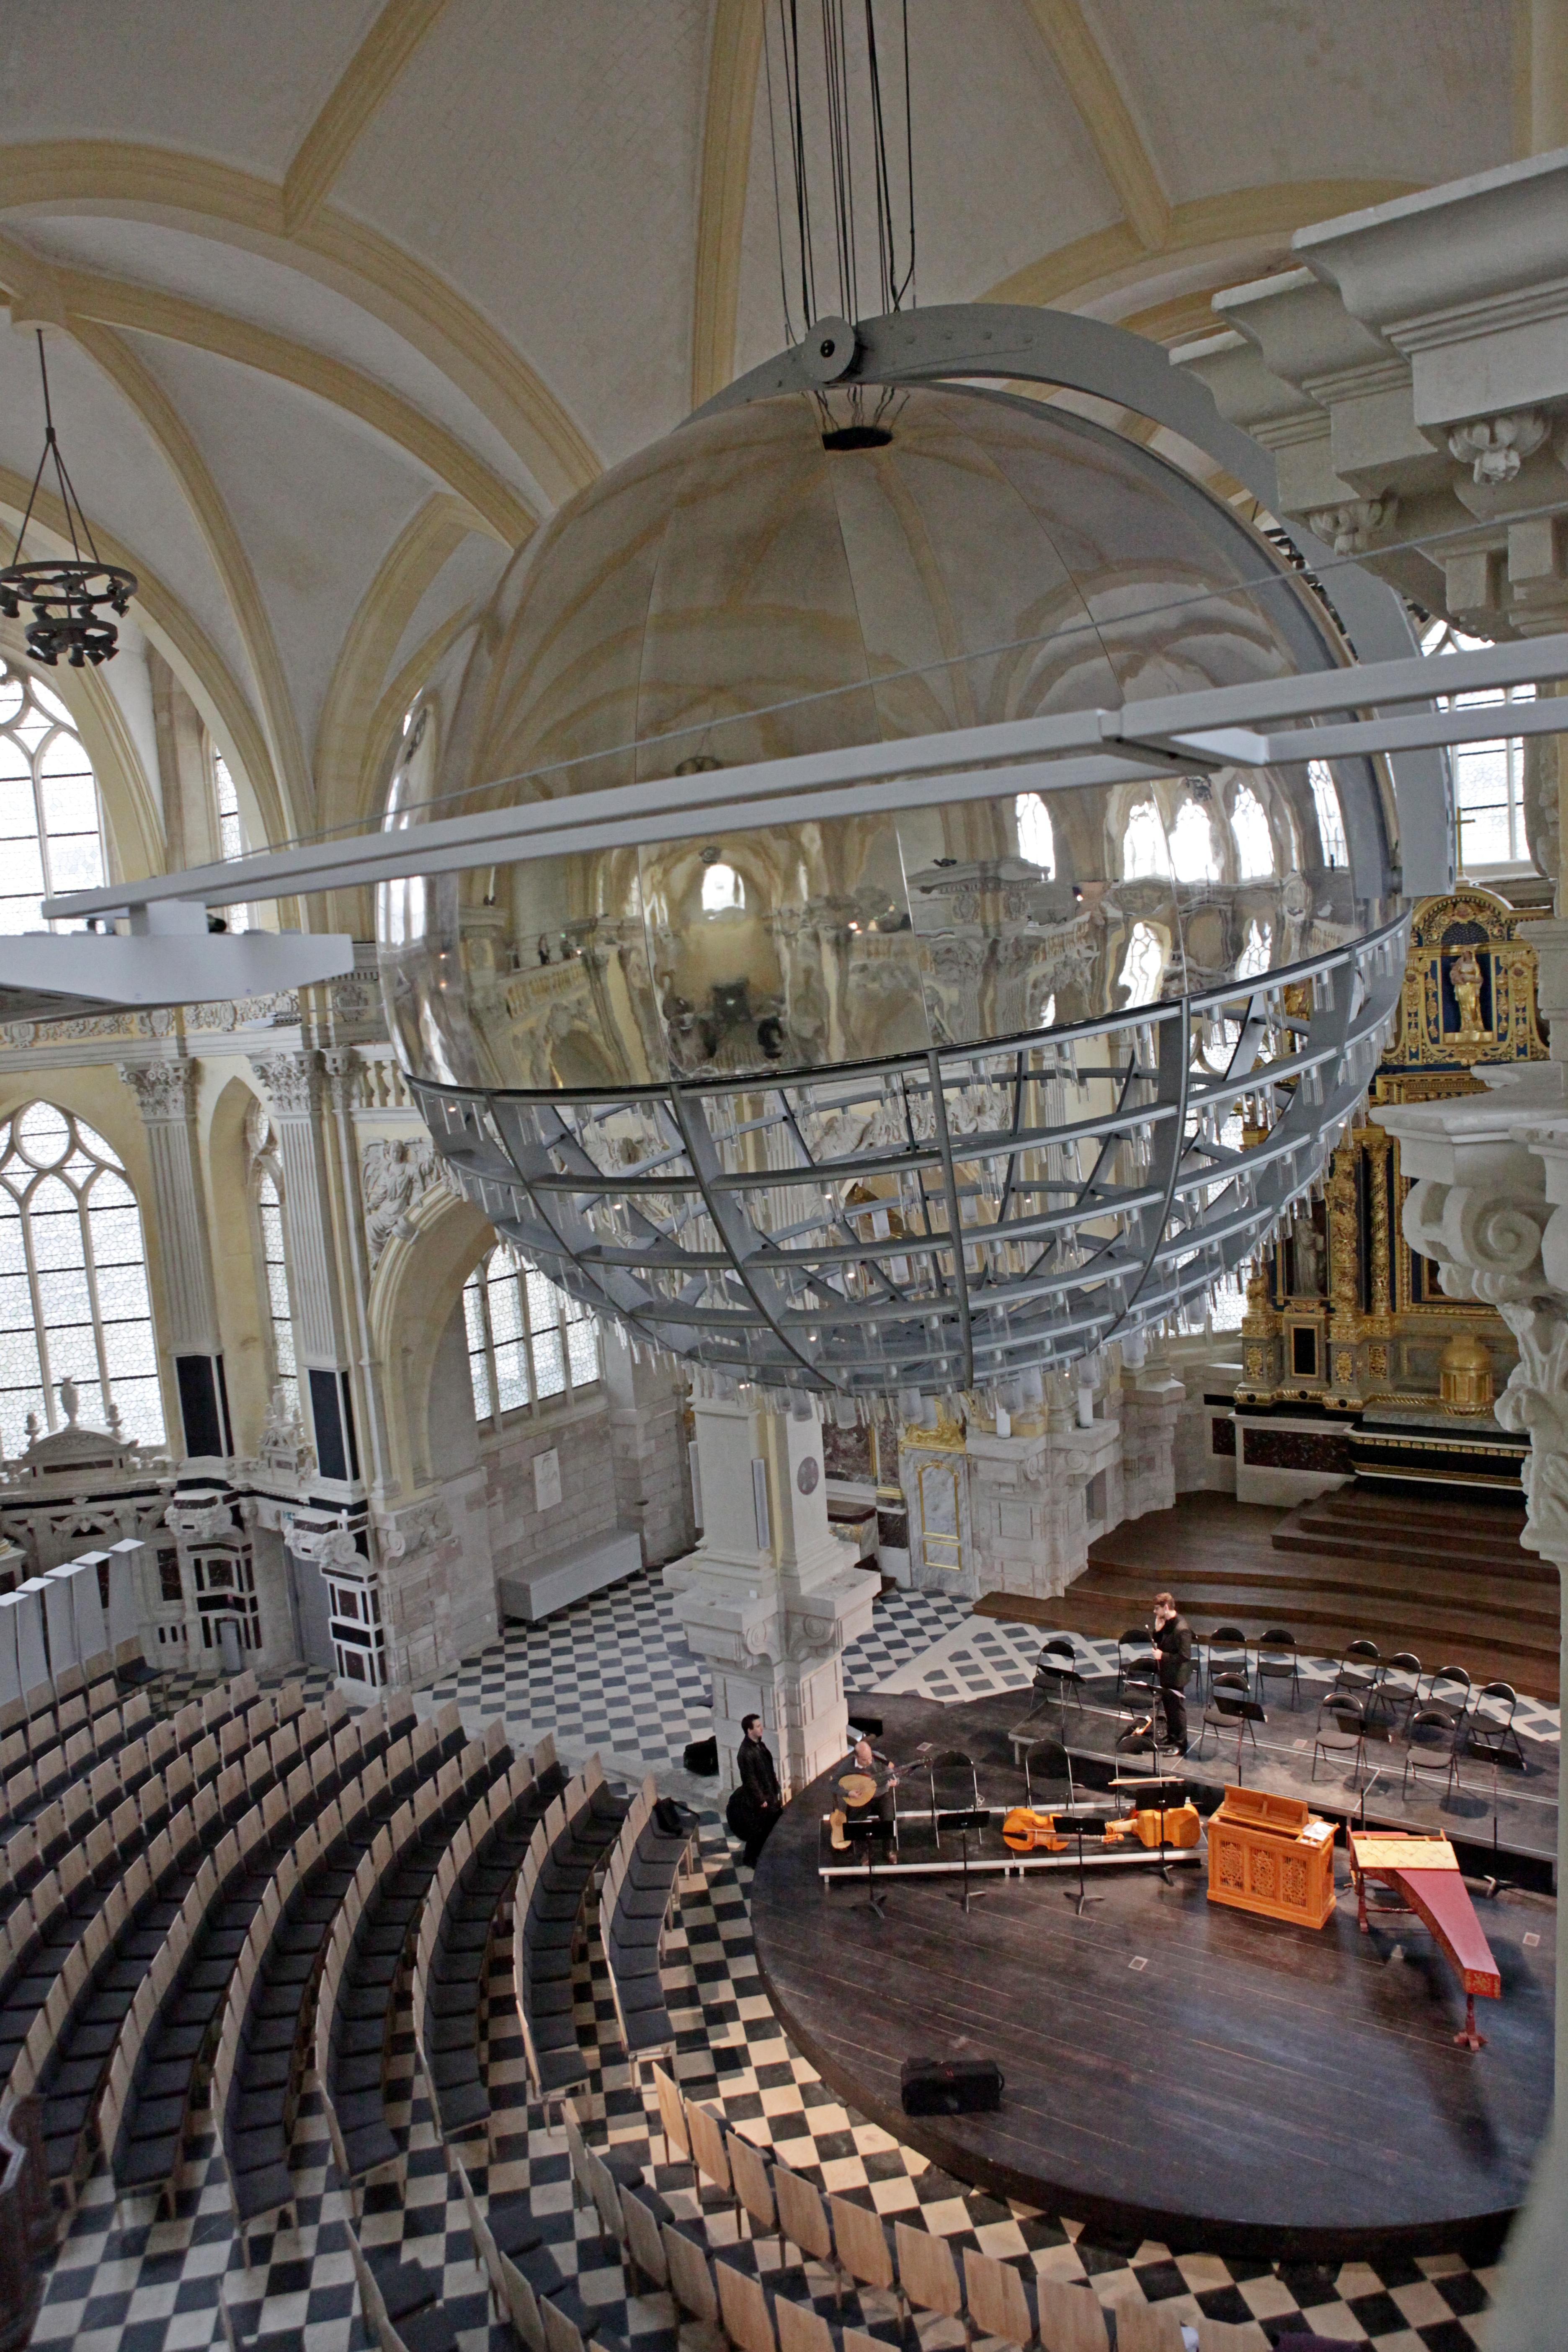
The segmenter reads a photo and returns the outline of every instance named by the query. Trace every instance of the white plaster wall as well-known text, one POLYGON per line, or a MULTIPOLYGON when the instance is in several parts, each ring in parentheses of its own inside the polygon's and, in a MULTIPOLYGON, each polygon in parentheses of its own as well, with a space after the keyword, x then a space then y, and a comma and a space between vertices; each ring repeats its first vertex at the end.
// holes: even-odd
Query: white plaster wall
POLYGON ((523 1412, 504 1419, 500 1432, 480 1433, 479 1450, 486 1483, 493 1577, 497 1580, 613 1528, 618 1523, 615 1454, 608 1401, 602 1389, 586 1401, 534 1414, 523 1412), (559 1455, 562 1501, 542 1514, 535 1507, 534 1456, 553 1447, 559 1455))

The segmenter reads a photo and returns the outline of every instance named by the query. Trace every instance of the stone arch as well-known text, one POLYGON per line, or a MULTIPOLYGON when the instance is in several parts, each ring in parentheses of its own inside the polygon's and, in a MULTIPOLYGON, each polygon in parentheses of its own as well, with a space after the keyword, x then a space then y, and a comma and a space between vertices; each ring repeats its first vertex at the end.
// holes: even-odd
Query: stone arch
POLYGON ((389 1470, 405 1496, 435 1483, 430 1437, 430 1401, 437 1347, 469 1271, 496 1242, 495 1228, 471 1204, 437 1186, 426 1192, 408 1213, 409 1238, 395 1234, 384 1247, 372 1280, 368 1310, 373 1349, 382 1367, 389 1470))
POLYGON ((260 1440, 268 1402, 268 1353, 249 1191, 250 1146, 247 1130, 253 1110, 267 1110, 258 1089, 242 1071, 219 1072, 203 1088, 198 1115, 208 1198, 214 1208, 209 1222, 219 1330, 223 1344, 226 1379, 237 1449, 242 1455, 253 1454, 260 1440))

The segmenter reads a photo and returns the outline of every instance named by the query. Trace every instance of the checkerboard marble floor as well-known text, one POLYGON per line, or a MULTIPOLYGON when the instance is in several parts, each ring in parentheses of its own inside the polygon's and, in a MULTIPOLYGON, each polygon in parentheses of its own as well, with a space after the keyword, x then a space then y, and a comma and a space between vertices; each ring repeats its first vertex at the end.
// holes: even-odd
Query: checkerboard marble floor
MULTIPOLYGON (((1167 2300, 1178 2316, 1259 2321, 1272 2339, 1303 2328, 1396 2352, 1468 2352, 1480 2338, 1491 2277, 1452 2255, 1319 2271, 1092 2242, 1072 2218, 1044 2215, 968 2189, 838 2102, 779 2028, 756 1972, 747 1900, 750 1874, 710 1810, 667 1946, 666 1992, 679 2036, 676 2070, 688 2095, 712 2102, 735 2129, 773 2148, 816 2184, 1057 2279, 1083 2281, 1108 2307, 1127 2300, 1167 2300)), ((174 2217, 158 2221, 146 2200, 116 2203, 100 2168, 56 2258, 34 2343, 95 2352, 173 2352, 221 2341, 220 2294, 234 2335, 319 2352, 361 2352, 372 2343, 358 2315, 342 2194, 332 2175, 320 2093, 310 2080, 294 2137, 295 2228, 253 2233, 248 2270, 232 2228, 222 2163, 210 2132, 192 2137, 174 2217)), ((656 1579, 643 1575, 536 1629, 520 1627, 426 1694, 432 1705, 454 1696, 470 1725, 501 1712, 516 1746, 552 1728, 566 1750, 598 1746, 611 1776, 671 1775, 685 1743, 710 1728, 706 1686, 656 1579)), ((489 2142, 472 2141, 480 2193, 526 2189, 556 2257, 610 2331, 633 2338, 638 2352, 679 2352, 673 2307, 661 2295, 632 2296, 591 2215, 574 2209, 563 2136, 527 2097, 505 1957, 491 1977, 483 2053, 493 2111, 489 2142)), ((366 2190, 363 2232, 432 2269, 465 2352, 510 2352, 513 2334, 493 2319, 462 2207, 417 2076, 406 2010, 393 2045, 406 2096, 388 2116, 405 2139, 406 2177, 366 2190)), ((905 1688, 956 1698, 1026 1685, 1042 1632, 973 1618, 947 1600, 900 1593, 879 1604, 871 1631, 845 1661, 850 1688, 905 1688)), ((578 1967, 576 2020, 585 2046, 605 2036, 585 2104, 597 2136, 637 2156, 677 2210, 699 2219, 716 2247, 736 2235, 732 2217, 701 2198, 662 2139, 652 2094, 638 2086, 616 2049, 603 1959, 595 1938, 578 1967)), ((830 2281, 815 2269, 776 2282, 834 2316, 830 2281)), ((942 2352, 957 2330, 922 2319, 921 2352, 942 2352)), ((868 2297, 860 2321, 893 2336, 892 2311, 868 2297)), ((1114 1666, 1114 1644, 1079 1643, 1087 1658, 1114 1666)), ((764 2239, 756 2256, 767 2269, 781 2250, 764 2239)))

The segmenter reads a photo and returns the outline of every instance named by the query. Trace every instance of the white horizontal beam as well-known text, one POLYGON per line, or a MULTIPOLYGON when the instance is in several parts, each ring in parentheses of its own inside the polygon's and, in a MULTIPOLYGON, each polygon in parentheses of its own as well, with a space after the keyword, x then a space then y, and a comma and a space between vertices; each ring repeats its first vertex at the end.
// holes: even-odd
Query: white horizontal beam
POLYGON ((0 938, 0 990, 140 1008, 153 1008, 227 998, 240 999, 295 989, 347 975, 354 969, 354 942, 349 935, 254 932, 226 935, 160 930, 148 936, 125 938, 88 933, 28 933, 0 938))
MULTIPOLYGON (((1271 722, 1568 677, 1568 634, 1457 655, 1404 659, 1151 699, 1141 703, 1010 721, 644 782, 568 798, 570 765, 485 784, 492 792, 510 782, 559 786, 556 794, 502 808, 316 843, 51 899, 44 909, 52 918, 99 915, 174 900, 215 907, 456 870, 512 857, 551 856, 919 804, 985 798, 1000 793, 1104 784, 1244 760, 1346 755, 1394 747, 1376 739, 1382 718, 1299 731, 1292 753, 1202 749, 1226 729, 1250 730, 1257 743, 1271 722)), ((1493 706, 1483 715, 1492 734, 1532 713, 1531 729, 1568 725, 1568 697, 1556 703, 1493 706)), ((1475 740, 1476 711, 1421 713, 1419 743, 1475 740)), ((635 748, 666 753, 677 738, 635 748)))
POLYGON ((1285 765, 1306 761, 1505 740, 1568 730, 1568 698, 1548 698, 1533 702, 1504 702, 1283 731, 1272 734, 1244 728, 1205 730, 1174 739, 1174 748, 1207 761, 1257 766, 1285 765))

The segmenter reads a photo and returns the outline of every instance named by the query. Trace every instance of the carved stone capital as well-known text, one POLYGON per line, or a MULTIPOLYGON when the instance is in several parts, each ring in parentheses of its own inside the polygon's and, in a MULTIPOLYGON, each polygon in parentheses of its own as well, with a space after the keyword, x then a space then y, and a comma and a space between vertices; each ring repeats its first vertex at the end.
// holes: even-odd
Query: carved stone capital
POLYGON ((1442 1286, 1450 1297, 1476 1299, 1499 1307, 1529 1302, 1549 1286, 1542 1261, 1542 1236, 1552 1213, 1542 1193, 1535 1196, 1483 1186, 1444 1183, 1426 1177, 1414 1185, 1402 1211, 1402 1229, 1411 1249, 1438 1264, 1442 1286))
POLYGON ((319 1106, 321 1086, 321 1057, 314 1050, 251 1057, 251 1068, 267 1091, 279 1118, 311 1118, 319 1106))
POLYGON ((119 1076, 135 1095, 144 1124, 177 1123, 190 1119, 195 1114, 198 1079, 197 1065, 184 1058, 165 1058, 143 1064, 120 1064, 119 1076))

